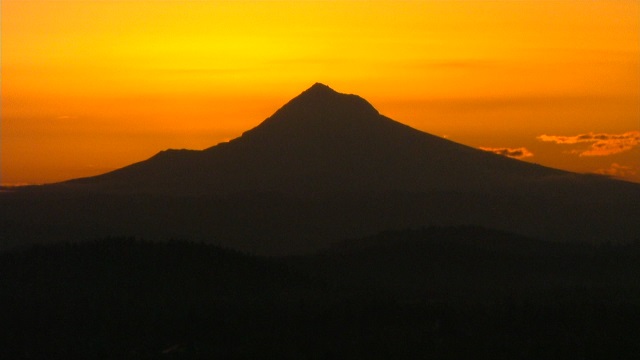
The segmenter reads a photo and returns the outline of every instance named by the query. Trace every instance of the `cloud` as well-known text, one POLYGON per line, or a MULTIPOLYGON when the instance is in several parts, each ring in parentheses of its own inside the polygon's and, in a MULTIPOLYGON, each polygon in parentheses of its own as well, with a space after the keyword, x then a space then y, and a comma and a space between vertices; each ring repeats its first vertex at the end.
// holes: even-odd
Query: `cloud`
POLYGON ((584 156, 606 156, 630 150, 640 144, 640 131, 630 131, 622 134, 592 133, 593 132, 571 136, 543 135, 538 136, 537 139, 546 142, 552 142, 558 144, 568 144, 591 143, 591 148, 584 150, 576 150, 571 152, 584 156))
POLYGON ((77 116, 67 115, 61 115, 56 117, 57 120, 72 120, 77 119, 77 116))
POLYGON ((518 159, 521 159, 533 156, 533 153, 527 149, 523 147, 517 148, 508 148, 504 147, 500 148, 480 147, 480 149, 486 151, 501 155, 518 159))
POLYGON ((632 176, 637 174, 637 170, 633 166, 629 166, 621 165, 617 163, 612 163, 610 167, 605 169, 599 169, 594 172, 596 173, 616 177, 625 177, 632 176))

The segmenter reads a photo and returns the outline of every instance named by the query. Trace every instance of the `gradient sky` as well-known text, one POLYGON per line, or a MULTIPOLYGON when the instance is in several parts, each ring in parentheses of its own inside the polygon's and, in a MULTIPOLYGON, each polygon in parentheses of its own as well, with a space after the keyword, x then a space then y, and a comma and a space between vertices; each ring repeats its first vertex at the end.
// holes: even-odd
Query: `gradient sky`
POLYGON ((373 104, 381 113, 421 130, 465 144, 544 165, 580 172, 598 172, 640 182, 640 1, 632 0, 305 1, 37 0, 2 0, 2 119, 0 133, 0 183, 5 184, 44 183, 98 174, 148 158, 166 148, 202 149, 237 136, 262 121, 290 99, 318 81, 339 91, 359 94, 373 104))

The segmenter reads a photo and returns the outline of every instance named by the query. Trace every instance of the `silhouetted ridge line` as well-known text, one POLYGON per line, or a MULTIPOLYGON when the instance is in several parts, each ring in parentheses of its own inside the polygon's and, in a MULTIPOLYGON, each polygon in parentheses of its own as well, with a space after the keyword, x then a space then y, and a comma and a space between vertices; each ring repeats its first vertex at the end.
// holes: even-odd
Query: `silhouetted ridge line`
POLYGON ((484 191, 506 186, 513 187, 512 178, 523 180, 564 175, 564 172, 510 159, 465 146, 412 128, 381 115, 370 103, 356 95, 339 93, 324 84, 316 83, 287 103, 259 125, 227 143, 222 143, 202 151, 171 151, 114 172, 80 181, 107 186, 111 190, 141 192, 200 193, 223 194, 252 191, 273 191, 305 196, 310 194, 342 192, 431 191, 484 191))

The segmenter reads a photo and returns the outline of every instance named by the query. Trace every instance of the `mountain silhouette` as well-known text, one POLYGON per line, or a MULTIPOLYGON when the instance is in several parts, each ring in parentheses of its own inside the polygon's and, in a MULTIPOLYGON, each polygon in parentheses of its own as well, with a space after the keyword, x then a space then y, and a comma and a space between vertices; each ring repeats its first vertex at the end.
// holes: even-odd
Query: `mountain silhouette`
POLYGON ((100 176, 71 181, 70 183, 97 186, 109 191, 175 193, 182 194, 231 193, 251 191, 273 191, 305 196, 344 191, 374 192, 387 191, 418 192, 438 190, 457 191, 476 191, 511 185, 513 181, 521 181, 570 175, 564 172, 511 159, 468 147, 412 128, 383 116, 367 101, 355 95, 341 94, 322 84, 316 83, 277 111, 259 125, 235 139, 201 151, 181 150, 166 150, 146 161, 100 176))
POLYGON ((203 241, 256 253, 278 254, 316 250, 343 239, 370 235, 385 230, 429 226, 477 225, 551 241, 621 242, 640 240, 640 185, 594 175, 582 175, 516 160, 456 143, 412 128, 382 115, 360 96, 339 93, 318 82, 290 101, 257 126, 235 139, 201 150, 165 150, 146 160, 102 175, 42 186, 28 187, 0 195, 0 247, 39 241, 78 240, 111 235, 136 236, 159 239, 180 238, 203 241))

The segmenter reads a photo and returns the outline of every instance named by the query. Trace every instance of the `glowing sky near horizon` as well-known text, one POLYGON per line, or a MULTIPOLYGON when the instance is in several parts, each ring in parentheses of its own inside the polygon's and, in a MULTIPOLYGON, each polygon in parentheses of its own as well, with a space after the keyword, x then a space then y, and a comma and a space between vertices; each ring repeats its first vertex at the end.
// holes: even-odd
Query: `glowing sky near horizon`
POLYGON ((580 172, 597 172, 640 182, 640 2, 635 0, 597 1, 586 0, 408 1, 309 1, 34 0, 2 0, 2 119, 0 133, 0 180, 3 184, 44 183, 98 174, 145 159, 166 148, 202 149, 237 136, 259 123, 292 98, 316 82, 326 83, 337 91, 361 95, 385 115, 419 129, 462 143, 548 166, 580 172))

